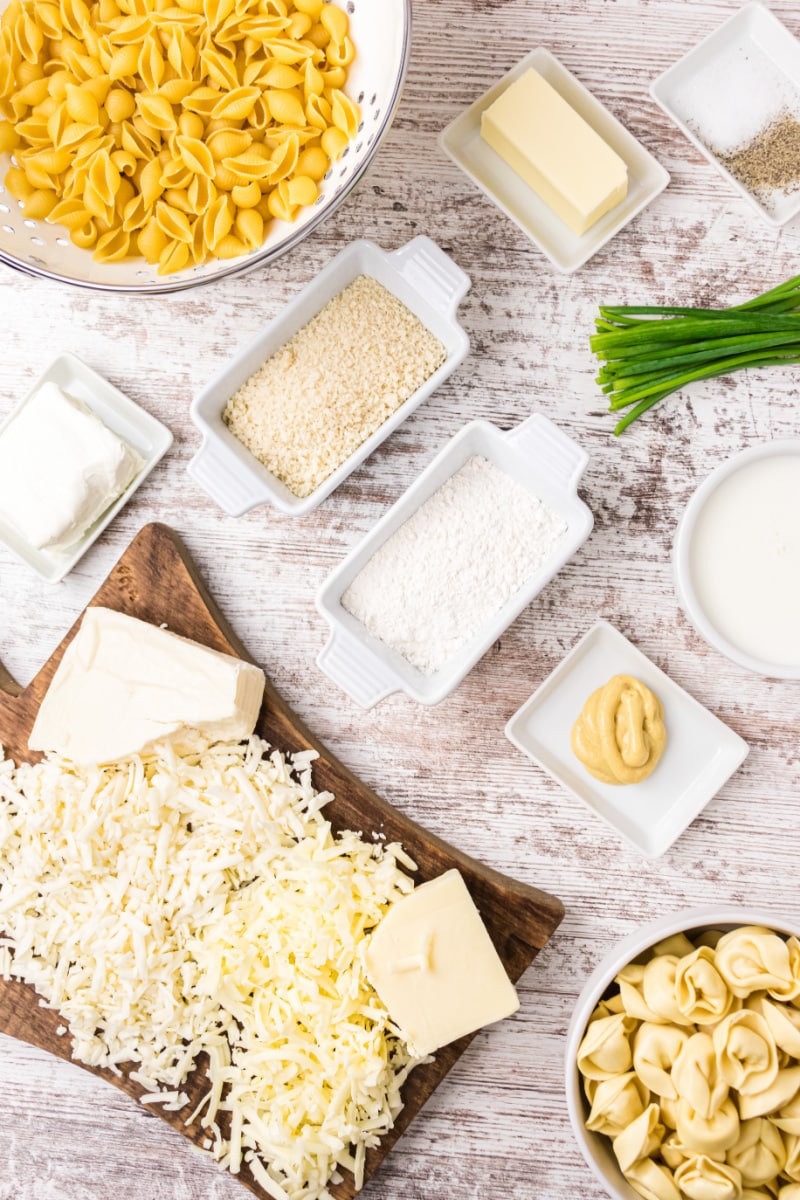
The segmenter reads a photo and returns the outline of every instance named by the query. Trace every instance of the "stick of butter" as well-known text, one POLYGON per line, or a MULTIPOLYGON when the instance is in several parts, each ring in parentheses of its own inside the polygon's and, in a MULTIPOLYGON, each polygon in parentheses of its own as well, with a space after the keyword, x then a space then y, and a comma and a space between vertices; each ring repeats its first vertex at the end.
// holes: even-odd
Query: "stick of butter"
POLYGON ((574 233, 581 235, 627 196, 628 180, 626 164, 538 72, 529 69, 507 88, 482 114, 481 136, 541 198, 574 233))
POLYGON ((393 905, 373 933, 365 953, 366 972, 378 995, 402 1033, 414 1057, 422 1057, 459 1038, 518 1010, 519 999, 459 871, 454 869, 422 885, 393 905))
POLYGON ((265 674, 257 667, 127 615, 101 607, 88 608, 78 631, 66 650, 42 702, 28 741, 31 750, 52 751, 80 765, 110 762, 140 752, 153 742, 196 728, 212 740, 241 740, 253 734, 265 687, 265 674))

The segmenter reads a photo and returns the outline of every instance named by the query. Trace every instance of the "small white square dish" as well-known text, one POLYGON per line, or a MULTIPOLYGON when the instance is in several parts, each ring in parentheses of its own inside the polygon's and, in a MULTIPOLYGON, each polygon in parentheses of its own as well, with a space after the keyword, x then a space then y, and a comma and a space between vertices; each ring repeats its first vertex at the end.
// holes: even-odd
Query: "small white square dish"
POLYGON ((189 464, 189 474, 229 516, 240 516, 258 505, 268 503, 287 515, 304 516, 323 501, 461 364, 469 349, 469 339, 456 319, 457 307, 471 284, 469 277, 431 239, 420 235, 399 250, 389 254, 367 240, 355 241, 343 250, 200 392, 191 405, 190 415, 203 436, 203 444, 189 464), (229 398, 264 362, 319 313, 322 308, 360 275, 371 276, 397 297, 444 345, 447 357, 437 370, 369 437, 307 497, 299 497, 261 463, 226 426, 221 416, 229 398))
POLYGON ((800 119, 800 41, 760 2, 745 5, 654 81, 650 89, 651 96, 690 141, 770 226, 781 227, 800 213, 800 190, 773 190, 759 197, 735 177, 720 159, 745 147, 785 113, 800 119))
POLYGON ((0 438, 35 393, 46 383, 53 383, 68 396, 82 403, 133 450, 142 464, 130 484, 75 543, 61 550, 39 549, 29 543, 9 524, 0 517, 0 541, 47 582, 58 582, 66 576, 111 522, 171 446, 174 438, 168 428, 71 353, 63 353, 56 358, 39 378, 26 397, 14 408, 0 427, 0 438))
POLYGON ((399 499, 333 571, 317 594, 317 608, 331 626, 331 636, 316 660, 321 669, 363 708, 370 708, 393 692, 402 691, 421 704, 435 705, 448 696, 511 623, 577 551, 592 531, 593 516, 576 492, 589 457, 584 450, 542 414, 536 414, 506 433, 484 420, 469 423, 449 441, 399 499), (376 552, 432 495, 474 456, 481 456, 522 485, 564 522, 565 528, 547 559, 514 595, 432 674, 426 674, 376 637, 342 605, 342 596, 376 552))
POLYGON ((744 760, 749 748, 741 738, 673 681, 609 623, 601 619, 582 639, 509 721, 504 732, 511 742, 647 858, 660 857, 692 822, 744 760), (650 777, 641 783, 619 786, 604 784, 593 778, 574 755, 570 743, 571 730, 588 697, 616 674, 629 674, 647 685, 662 702, 668 741, 663 756, 650 777))
POLYGON ((569 274, 583 265, 666 188, 670 178, 668 172, 598 100, 544 46, 535 49, 445 128, 439 137, 441 148, 496 205, 527 234, 558 270, 569 274), (582 237, 573 233, 535 192, 481 137, 481 115, 507 88, 530 68, 534 68, 624 161, 628 170, 628 193, 623 201, 603 216, 582 237))

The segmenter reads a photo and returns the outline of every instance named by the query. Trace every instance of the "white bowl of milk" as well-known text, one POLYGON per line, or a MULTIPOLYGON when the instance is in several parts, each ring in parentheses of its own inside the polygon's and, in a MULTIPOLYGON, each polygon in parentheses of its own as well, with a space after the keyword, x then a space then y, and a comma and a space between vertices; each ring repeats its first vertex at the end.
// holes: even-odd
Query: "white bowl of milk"
POLYGON ((706 641, 731 660, 760 675, 773 678, 800 679, 800 439, 773 441, 739 453, 715 470, 694 493, 679 524, 674 547, 674 569, 679 602, 697 630, 706 641))

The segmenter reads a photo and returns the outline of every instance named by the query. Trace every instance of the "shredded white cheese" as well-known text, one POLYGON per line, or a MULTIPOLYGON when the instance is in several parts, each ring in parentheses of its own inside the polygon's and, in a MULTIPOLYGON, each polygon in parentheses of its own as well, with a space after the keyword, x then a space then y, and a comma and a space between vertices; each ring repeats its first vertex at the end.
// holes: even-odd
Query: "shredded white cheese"
POLYGON ((324 1200, 341 1167, 353 1171, 357 1188, 363 1181, 365 1152, 389 1129, 402 1105, 400 1088, 414 1063, 363 971, 364 940, 393 902, 414 888, 404 869, 414 865, 398 844, 378 845, 351 831, 334 835, 321 810, 332 796, 313 790, 310 752, 287 758, 254 737, 246 744, 220 743, 182 756, 164 742, 145 758, 136 756, 102 768, 78 768, 59 758, 17 767, 0 755, 0 955, 0 974, 32 984, 68 1025, 76 1060, 118 1071, 125 1062, 136 1065, 131 1074, 147 1090, 141 1102, 177 1111, 189 1103, 183 1086, 202 1053, 208 1058, 204 1099, 186 1119, 207 1128, 212 1155, 235 1174, 245 1163, 274 1200, 324 1200))

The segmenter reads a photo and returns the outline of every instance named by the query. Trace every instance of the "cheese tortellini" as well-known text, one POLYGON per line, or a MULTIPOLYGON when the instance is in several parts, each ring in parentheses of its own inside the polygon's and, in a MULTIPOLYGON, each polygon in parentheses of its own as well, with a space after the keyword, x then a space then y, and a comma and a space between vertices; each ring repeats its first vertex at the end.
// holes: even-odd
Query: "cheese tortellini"
POLYGON ((734 1167, 704 1155, 699 1155, 685 1161, 675 1172, 675 1181, 683 1195, 693 1200, 739 1200, 742 1189, 741 1173, 734 1167))
POLYGON ((688 1033, 685 1029, 672 1026, 643 1022, 637 1031, 634 1040, 633 1064, 636 1074, 656 1096, 677 1099, 678 1095, 672 1076, 672 1069, 688 1039, 688 1033))
POLYGON ((646 1200, 800 1200, 800 942, 755 925, 724 932, 711 929, 691 938, 682 933, 668 938, 622 969, 591 1017, 579 1049, 578 1066, 590 1106, 586 1128, 610 1138, 619 1167, 631 1187, 646 1200))
POLYGON ((590 1024, 578 1053, 578 1065, 583 1076, 588 1079, 601 1080, 628 1071, 632 1063, 632 1053, 629 1038, 637 1023, 623 1013, 602 1018, 590 1024))
POLYGON ((597 1082, 592 1098, 591 1110, 586 1123, 590 1130, 612 1137, 616 1137, 632 1124, 645 1110, 649 1099, 649 1091, 643 1081, 633 1071, 611 1077, 597 1082))
POLYGON ((740 1171, 743 1183, 749 1187, 760 1187, 771 1182, 784 1171, 787 1163, 787 1147, 779 1129, 766 1118, 754 1118, 741 1124, 739 1141, 727 1155, 727 1161, 740 1171))
POLYGON ((679 1099, 702 1119, 710 1120, 728 1097, 729 1085, 721 1074, 712 1037, 704 1032, 698 1032, 688 1039, 673 1068, 672 1077, 679 1099))
POLYGON ((0 151, 15 156, 4 183, 28 217, 63 225, 76 245, 93 250, 96 260, 110 262, 142 255, 164 275, 216 258, 235 258, 260 246, 272 220, 292 221, 318 198, 320 181, 360 128, 360 109, 343 90, 354 54, 346 11, 322 0, 130 0, 11 0, 0 18, 0 151))

